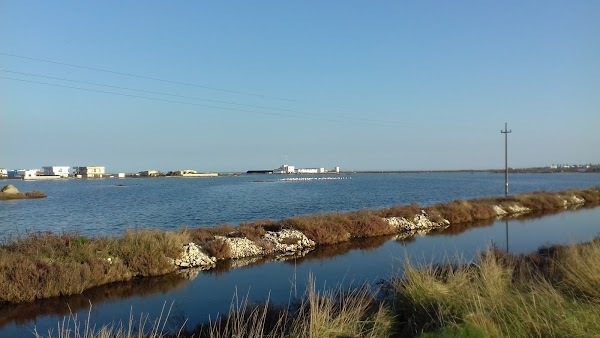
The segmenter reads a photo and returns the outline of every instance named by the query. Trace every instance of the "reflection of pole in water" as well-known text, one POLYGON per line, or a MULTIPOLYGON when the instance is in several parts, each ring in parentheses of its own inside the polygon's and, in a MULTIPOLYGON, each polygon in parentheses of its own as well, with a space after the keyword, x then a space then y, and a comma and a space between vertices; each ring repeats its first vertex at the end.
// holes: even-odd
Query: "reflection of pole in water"
POLYGON ((508 220, 505 220, 506 239, 506 252, 509 253, 509 239, 508 224, 508 220))

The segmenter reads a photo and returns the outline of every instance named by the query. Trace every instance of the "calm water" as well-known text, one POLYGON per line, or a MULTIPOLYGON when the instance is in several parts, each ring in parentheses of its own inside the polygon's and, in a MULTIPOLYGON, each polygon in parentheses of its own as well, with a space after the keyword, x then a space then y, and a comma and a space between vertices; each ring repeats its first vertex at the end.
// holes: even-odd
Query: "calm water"
POLYGON ((494 242, 501 249, 507 249, 512 253, 528 253, 546 244, 570 243, 589 240, 600 234, 600 207, 526 220, 497 221, 489 225, 472 228, 461 233, 442 232, 415 238, 409 241, 397 241, 386 238, 376 238, 358 242, 320 248, 299 259, 283 262, 261 262, 241 268, 201 272, 192 280, 171 276, 144 279, 136 282, 120 283, 91 290, 79 296, 58 298, 14 307, 0 308, 0 337, 26 337, 36 326, 39 331, 45 332, 69 313, 69 306, 80 318, 87 318, 90 301, 94 304, 92 310, 92 322, 99 325, 117 321, 126 321, 131 311, 136 317, 141 313, 148 313, 152 318, 157 318, 164 303, 173 304, 171 325, 178 327, 186 317, 190 328, 228 310, 235 292, 257 302, 262 302, 269 298, 276 304, 286 304, 291 297, 303 294, 310 273, 315 276, 317 288, 357 285, 366 282, 375 283, 380 280, 400 273, 403 262, 408 259, 417 264, 443 261, 458 258, 469 260, 494 242))
MULTIPOLYGON (((0 185, 11 183, 21 191, 40 190, 46 192, 49 197, 41 200, 25 200, 0 203, 0 238, 27 230, 74 231, 91 235, 120 234, 127 228, 150 227, 165 229, 176 229, 186 226, 212 225, 264 219, 274 219, 320 212, 347 211, 365 208, 377 208, 414 202, 424 205, 459 199, 498 195, 504 194, 504 175, 488 173, 424 173, 420 174, 365 174, 343 175, 344 180, 286 182, 276 180, 284 177, 279 175, 264 175, 192 179, 170 178, 148 179, 127 179, 40 181, 1 181, 0 185)), ((557 190, 595 186, 600 185, 600 173, 589 174, 565 173, 561 174, 515 174, 510 176, 511 192, 516 193, 539 190, 557 190)))
MULTIPOLYGON (((309 274, 315 275, 317 287, 347 286, 364 282, 375 282, 398 273, 403 261, 408 258, 415 262, 436 262, 461 256, 467 260, 493 243, 514 253, 530 252, 545 244, 566 243, 589 240, 600 233, 600 208, 561 213, 536 219, 503 221, 457 233, 441 232, 403 242, 380 238, 319 248, 302 258, 284 262, 258 262, 242 268, 227 269, 227 262, 214 271, 201 272, 191 280, 175 276, 167 276, 111 285, 90 290, 78 296, 58 298, 16 306, 0 308, 0 337, 30 336, 34 327, 44 333, 72 310, 84 319, 92 301, 92 321, 97 324, 127 320, 131 310, 135 316, 142 312, 157 317, 164 303, 173 304, 172 317, 175 325, 188 318, 188 328, 205 321, 219 313, 227 312, 235 291, 256 301, 263 301, 269 297, 276 303, 285 304, 291 297, 303 295, 309 274)), ((209 225, 331 211, 344 211, 416 202, 424 205, 461 198, 469 198, 503 194, 503 178, 501 174, 432 173, 428 174, 368 174, 350 175, 349 179, 329 181, 283 182, 275 180, 280 176, 258 176, 205 179, 144 179, 35 182, 9 181, 22 191, 43 190, 50 196, 42 200, 28 200, 0 203, 0 236, 7 236, 27 229, 61 231, 77 231, 88 234, 117 234, 128 228, 149 226, 170 229, 186 226, 209 225), (268 182, 253 182, 256 180, 272 180, 268 182)), ((600 174, 522 174, 511 176, 511 190, 515 193, 538 190, 556 190, 600 185, 600 174)))

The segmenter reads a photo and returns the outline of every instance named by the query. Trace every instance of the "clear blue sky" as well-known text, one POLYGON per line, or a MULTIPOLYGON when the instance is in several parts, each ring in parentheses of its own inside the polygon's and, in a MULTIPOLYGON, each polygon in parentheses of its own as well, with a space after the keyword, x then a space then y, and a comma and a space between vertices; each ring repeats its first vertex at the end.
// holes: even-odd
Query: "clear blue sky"
POLYGON ((117 1, 0 1, 0 128, 2 132, 0 168, 38 168, 44 165, 105 165, 110 172, 124 171, 194 169, 202 171, 239 171, 274 168, 285 162, 301 167, 341 167, 348 170, 479 169, 504 167, 504 137, 499 131, 509 122, 509 165, 516 167, 541 166, 553 163, 600 163, 600 1, 377 1, 221 1, 217 2, 117 1))

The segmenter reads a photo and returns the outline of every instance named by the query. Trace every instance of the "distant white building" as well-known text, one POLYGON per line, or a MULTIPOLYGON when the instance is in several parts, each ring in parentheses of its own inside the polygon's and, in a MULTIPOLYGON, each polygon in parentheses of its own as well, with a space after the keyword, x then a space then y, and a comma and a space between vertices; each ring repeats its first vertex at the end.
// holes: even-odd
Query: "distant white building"
POLYGON ((138 173, 142 176, 149 177, 155 177, 160 175, 160 172, 156 170, 145 170, 147 171, 142 171, 138 173))
POLYGON ((189 169, 185 169, 187 170, 181 170, 172 172, 172 176, 187 177, 197 177, 195 178, 202 177, 217 177, 219 173, 199 173, 195 170, 189 169))
POLYGON ((297 169, 296 173, 297 172, 299 174, 317 174, 324 173, 326 172, 324 168, 303 168, 301 169, 297 169))
MULTIPOLYGON (((297 168, 293 166, 285 164, 274 170, 273 171, 274 174, 321 174, 328 173, 328 170, 322 167, 320 168, 297 168)), ((339 173, 340 171, 340 167, 335 167, 334 172, 339 173)))
POLYGON ((296 167, 285 164, 283 164, 283 165, 273 171, 273 173, 278 174, 292 174, 296 172, 295 168, 296 167))
POLYGON ((39 171, 38 169, 20 169, 16 171, 17 175, 17 177, 25 179, 30 179, 37 176, 37 175, 39 171))
POLYGON ((43 170, 43 174, 46 175, 54 175, 62 177, 66 177, 65 178, 69 176, 70 168, 69 166, 46 166, 42 168, 43 170))
POLYGON ((0 178, 4 178, 8 177, 8 170, 5 168, 0 168, 0 178))
POLYGON ((105 167, 103 166, 81 166, 77 167, 74 167, 74 175, 79 176, 83 178, 100 178, 104 176, 105 174, 105 167))

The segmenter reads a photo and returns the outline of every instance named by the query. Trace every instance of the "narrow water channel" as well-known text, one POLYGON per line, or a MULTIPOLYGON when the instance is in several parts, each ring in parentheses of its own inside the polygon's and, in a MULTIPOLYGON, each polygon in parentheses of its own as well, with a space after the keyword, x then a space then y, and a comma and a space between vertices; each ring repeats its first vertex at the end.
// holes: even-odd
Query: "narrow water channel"
POLYGON ((45 332, 56 327, 57 323, 72 311, 82 320, 86 318, 91 305, 91 321, 98 326, 112 322, 127 321, 131 312, 137 319, 140 313, 147 313, 152 318, 158 317, 164 304, 168 307, 172 304, 171 325, 178 326, 186 320, 189 328, 228 311, 234 293, 260 303, 268 299, 277 304, 285 304, 292 298, 303 295, 309 274, 314 275, 318 288, 345 287, 366 283, 372 283, 401 273, 401 267, 407 259, 416 264, 436 262, 457 258, 469 260, 491 244, 515 254, 531 252, 544 245, 572 243, 591 240, 600 233, 600 206, 592 209, 583 209, 539 217, 504 220, 482 224, 464 229, 453 228, 406 240, 396 240, 391 237, 374 238, 318 248, 303 257, 284 261, 270 261, 263 259, 255 261, 225 262, 216 269, 207 271, 188 271, 189 273, 143 279, 125 283, 117 283, 93 289, 76 296, 55 298, 31 303, 0 307, 0 337, 23 337, 32 336, 32 331, 45 332), (248 265, 234 268, 230 265, 248 265))

